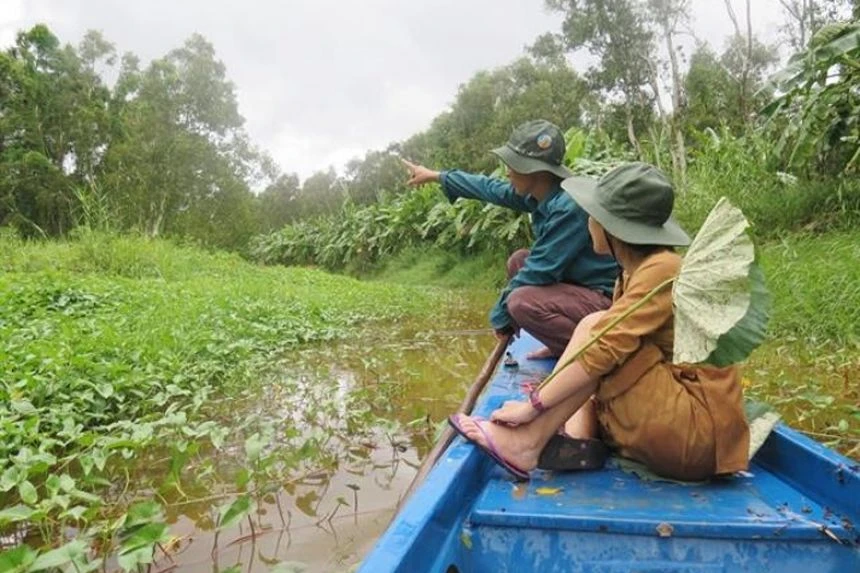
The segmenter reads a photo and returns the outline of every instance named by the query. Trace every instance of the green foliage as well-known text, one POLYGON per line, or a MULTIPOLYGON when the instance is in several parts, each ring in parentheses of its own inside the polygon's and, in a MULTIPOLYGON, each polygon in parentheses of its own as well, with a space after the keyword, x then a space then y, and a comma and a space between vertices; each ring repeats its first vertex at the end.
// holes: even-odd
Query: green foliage
POLYGON ((529 231, 528 220, 506 209, 483 205, 473 201, 459 201, 453 205, 442 199, 442 194, 436 189, 430 187, 407 194, 399 195, 364 208, 347 202, 339 214, 300 221, 272 234, 255 238, 250 250, 252 258, 267 263, 318 265, 328 269, 368 270, 380 260, 411 246, 428 243, 457 252, 476 252, 514 243, 527 244, 529 231))
POLYGON ((752 87, 751 92, 758 91, 754 96, 742 93, 740 80, 743 74, 743 62, 746 57, 743 39, 735 37, 730 41, 726 50, 718 57, 707 44, 700 45, 691 56, 689 68, 684 81, 687 103, 683 117, 688 137, 693 137, 709 128, 718 131, 725 128, 735 136, 745 133, 748 121, 740 104, 741 98, 750 97, 751 101, 744 104, 751 109, 759 109, 769 102, 770 95, 769 90, 759 90, 765 73, 776 61, 776 50, 754 39, 752 53, 746 80, 752 87))
POLYGON ((816 439, 856 459, 860 454, 860 414, 855 385, 850 382, 858 376, 860 344, 860 271, 856 262, 860 256, 860 235, 856 226, 850 230, 824 234, 798 233, 762 246, 760 259, 773 299, 772 315, 767 343, 753 355, 745 371, 751 386, 746 392, 777 407, 785 422, 808 432, 816 439))
MULTIPOLYGON (((530 222, 526 216, 501 207, 470 200, 459 200, 451 204, 435 186, 428 187, 398 195, 385 196, 378 202, 362 208, 348 201, 338 214, 295 222, 272 234, 255 237, 251 244, 250 257, 261 262, 294 265, 318 265, 331 270, 370 271, 382 261, 406 249, 431 247, 457 255, 483 253, 500 256, 528 246, 532 240, 530 222)), ((575 173, 586 176, 598 176, 615 166, 621 160, 611 155, 617 151, 623 158, 623 153, 603 136, 571 128, 565 135, 569 146, 564 160, 575 173)), ((500 176, 502 170, 497 168, 495 175, 500 176)))
POLYGON ((506 67, 478 73, 460 89, 450 111, 440 114, 433 122, 429 130, 404 142, 399 149, 401 155, 411 160, 442 168, 458 167, 468 171, 491 172, 497 167, 496 158, 488 152, 506 141, 514 127, 530 119, 542 118, 561 126, 581 126, 586 111, 593 101, 582 78, 572 69, 564 64, 521 58, 506 67))
POLYGON ((741 209, 753 225, 753 233, 760 238, 774 238, 789 232, 804 229, 821 231, 836 228, 848 228, 860 222, 860 183, 847 179, 803 179, 778 170, 778 159, 775 155, 772 143, 761 130, 736 138, 725 128, 719 133, 710 129, 702 136, 691 157, 689 177, 689 189, 677 198, 676 215, 687 230, 693 231, 701 225, 707 213, 722 195, 741 209))
POLYGON ((231 527, 241 520, 247 517, 253 511, 253 502, 249 495, 243 495, 238 497, 233 501, 222 508, 219 512, 218 528, 223 529, 231 527))
POLYGON ((261 160, 248 145, 241 127, 243 120, 238 112, 233 85, 227 79, 224 64, 215 59, 214 48, 202 36, 194 35, 182 47, 151 63, 146 70, 138 70, 135 60, 125 60, 118 85, 123 97, 114 96, 115 121, 121 128, 105 153, 102 180, 105 193, 113 200, 113 211, 121 229, 133 229, 151 236, 175 234, 193 237, 207 244, 230 248, 242 247, 256 224, 251 193, 245 176, 261 160))
MULTIPOLYGON (((272 360, 300 344, 348 336, 354 326, 427 313, 432 309, 429 294, 412 288, 363 283, 310 270, 255 267, 230 254, 214 255, 158 240, 90 234, 74 242, 38 244, 5 237, 0 240, 0 362, 0 507, 0 533, 5 534, 26 522, 48 543, 60 538, 69 527, 78 528, 84 540, 97 535, 115 541, 102 546, 106 553, 115 549, 124 569, 151 562, 153 548, 167 532, 161 506, 150 501, 132 506, 120 519, 115 516, 126 501, 130 466, 147 463, 145 454, 160 447, 168 454, 151 475, 136 475, 134 491, 180 491, 189 474, 209 474, 217 456, 226 456, 225 438, 248 440, 237 463, 249 472, 241 487, 256 490, 304 465, 331 458, 325 447, 302 447, 306 440, 289 419, 265 426, 255 415, 226 425, 219 411, 224 395, 235 401, 258 384, 272 360)), ((78 559, 77 545, 39 555, 34 563, 64 559, 58 565, 78 559)), ((35 571, 31 554, 20 551, 0 557, 8 562, 35 571)), ((358 395, 350 416, 330 415, 347 423, 368 414, 358 395)), ((315 398, 321 409, 326 400, 315 398)))
POLYGON ((790 339, 821 343, 825 341, 844 346, 857 346, 860 341, 860 267, 856 263, 860 254, 860 235, 854 230, 831 233, 822 236, 806 233, 787 237, 766 246, 762 254, 762 266, 770 288, 774 294, 773 325, 775 335, 790 339))
POLYGON ((250 251, 252 258, 263 262, 299 265, 311 264, 334 270, 343 269, 366 271, 378 262, 406 248, 428 243, 452 252, 469 252, 494 251, 514 245, 525 246, 529 241, 530 228, 528 219, 509 210, 472 201, 459 201, 452 205, 444 200, 439 189, 427 188, 393 197, 368 207, 358 207, 348 202, 339 214, 300 221, 272 234, 258 237, 253 241, 250 251))
POLYGON ((248 144, 237 108, 234 86, 227 80, 224 65, 215 58, 214 48, 199 35, 192 36, 184 45, 140 71, 136 57, 124 56, 115 86, 111 89, 95 70, 97 66, 112 67, 116 61, 114 47, 94 31, 87 34, 79 47, 65 46, 42 24, 19 34, 15 45, 0 55, 0 223, 12 224, 23 237, 65 236, 78 225, 101 230, 133 230, 153 236, 169 234, 192 237, 205 244, 236 249, 242 247, 257 227, 255 203, 248 185, 269 167, 267 161, 248 144))
POLYGON ((850 21, 825 26, 816 33, 806 50, 793 56, 786 67, 771 80, 782 93, 764 111, 771 121, 776 132, 776 149, 786 167, 799 169, 806 173, 856 173, 860 167, 860 104, 857 93, 860 82, 860 21, 850 21))
POLYGON ((590 71, 589 76, 592 86, 610 95, 621 93, 631 105, 645 96, 641 89, 649 83, 651 60, 655 49, 653 32, 648 28, 644 6, 636 0, 546 0, 547 7, 564 14, 565 18, 562 28, 562 41, 568 49, 574 50, 584 47, 601 60, 590 71))
POLYGON ((96 34, 89 36, 88 61, 83 61, 73 47, 61 47, 59 40, 42 24, 19 34, 15 45, 0 54, 0 181, 0 222, 7 220, 27 236, 56 235, 65 233, 75 225, 73 187, 85 183, 97 169, 101 148, 109 138, 111 126, 108 110, 109 93, 91 67, 94 62, 110 55, 113 49, 105 42, 99 51, 94 43, 100 37, 96 34))
MULTIPOLYGON (((387 198, 373 205, 360 208, 348 202, 338 215, 298 221, 272 234, 256 237, 252 243, 251 257, 261 262, 302 265, 318 265, 328 269, 368 273, 402 251, 437 249, 456 256, 486 253, 499 258, 531 243, 528 219, 506 210, 472 201, 458 201, 452 205, 435 189, 427 188, 387 198)), ((752 131, 742 136, 734 136, 726 126, 718 133, 711 129, 702 134, 690 158, 688 190, 679 192, 675 213, 688 231, 695 232, 720 197, 727 197, 744 212, 752 224, 755 236, 766 239, 801 229, 823 230, 849 227, 860 222, 860 184, 851 180, 805 180, 779 171, 771 144, 763 131, 752 131)), ((600 133, 570 129, 565 136, 568 141, 567 164, 579 175, 598 177, 622 161, 633 159, 632 155, 600 133)))

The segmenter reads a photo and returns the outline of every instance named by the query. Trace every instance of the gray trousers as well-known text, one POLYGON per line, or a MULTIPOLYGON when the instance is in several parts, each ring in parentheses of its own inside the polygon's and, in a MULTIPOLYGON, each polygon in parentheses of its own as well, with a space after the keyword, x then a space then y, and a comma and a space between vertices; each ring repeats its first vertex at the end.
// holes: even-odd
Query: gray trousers
MULTIPOLYGON (((547 347, 554 356, 560 356, 566 347, 578 322, 588 314, 609 308, 611 301, 604 293, 574 284, 556 283, 550 285, 532 286, 534 285, 521 286, 513 290, 507 298, 507 309, 519 328, 524 329, 547 347)), ((507 262, 507 274, 509 280, 522 268, 529 253, 528 249, 520 249, 512 254, 507 262)))

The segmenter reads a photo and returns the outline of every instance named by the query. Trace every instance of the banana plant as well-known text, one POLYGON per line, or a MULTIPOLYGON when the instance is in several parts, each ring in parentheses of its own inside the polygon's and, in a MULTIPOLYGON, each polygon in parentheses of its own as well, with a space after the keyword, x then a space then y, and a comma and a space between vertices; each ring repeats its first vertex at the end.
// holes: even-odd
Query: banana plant
POLYGON ((845 174, 856 171, 860 165, 860 99, 860 21, 833 23, 824 27, 815 34, 806 50, 792 57, 785 68, 773 76, 763 89, 774 90, 779 94, 762 112, 770 124, 781 132, 776 148, 789 168, 813 161, 825 169, 834 167, 845 174))

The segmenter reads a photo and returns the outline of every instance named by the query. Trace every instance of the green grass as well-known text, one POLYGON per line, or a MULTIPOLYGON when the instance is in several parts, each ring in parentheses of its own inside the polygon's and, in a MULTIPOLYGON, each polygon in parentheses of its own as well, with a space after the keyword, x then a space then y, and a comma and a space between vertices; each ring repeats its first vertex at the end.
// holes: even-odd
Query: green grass
POLYGON ((489 253, 467 256, 455 253, 450 253, 438 248, 432 247, 426 249, 418 248, 406 249, 388 260, 380 268, 364 276, 378 282, 386 282, 410 285, 431 285, 450 288, 490 289, 504 285, 506 256, 499 254, 489 253))
POLYGON ((817 345, 825 342, 857 348, 860 343, 860 258, 860 232, 856 231, 819 234, 795 234, 767 244, 761 250, 761 260, 774 301, 771 325, 772 338, 788 341, 798 340, 817 345))
POLYGON ((691 157, 686 190, 680 190, 676 199, 675 215, 687 230, 694 231, 699 228, 710 210, 720 197, 726 197, 742 210, 753 225, 753 232, 760 240, 772 240, 790 233, 840 231, 852 230, 860 224, 860 181, 855 177, 832 177, 824 179, 805 179, 777 171, 773 164, 772 143, 759 135, 751 134, 746 137, 738 138, 727 136, 709 142, 691 157))
MULTIPOLYGON (((252 413, 268 368, 304 344, 351 336, 366 324, 436 320, 449 291, 424 288, 430 285, 461 288, 475 296, 472 307, 488 307, 504 280, 504 256, 487 254, 467 258, 440 250, 405 250, 365 282, 312 269, 255 266, 233 255, 133 237, 95 235, 68 242, 28 243, 0 234, 0 483, 0 534, 24 521, 36 527, 36 534, 46 541, 58 540, 69 527, 78 529, 85 540, 101 537, 105 552, 113 551, 137 525, 137 514, 146 513, 154 532, 161 531, 159 512, 147 505, 131 507, 125 518, 120 514, 144 490, 163 499, 184 496, 228 457, 240 492, 259 492, 303 468, 337 458, 323 441, 306 435, 287 418, 275 424, 249 416, 235 419, 235 412, 252 413), (126 471, 144 466, 147 474, 134 473, 133 487, 126 471)), ((857 456, 860 442, 860 397, 853 382, 860 371, 860 231, 789 234, 763 244, 759 254, 775 300, 768 342, 751 358, 746 374, 751 395, 776 405, 786 420, 850 455, 857 456)), ((348 404, 327 403, 320 394, 304 398, 299 388, 284 383, 284 391, 296 395, 302 415, 339 421, 356 437, 369 428, 391 398, 376 387, 350 394, 348 404)))

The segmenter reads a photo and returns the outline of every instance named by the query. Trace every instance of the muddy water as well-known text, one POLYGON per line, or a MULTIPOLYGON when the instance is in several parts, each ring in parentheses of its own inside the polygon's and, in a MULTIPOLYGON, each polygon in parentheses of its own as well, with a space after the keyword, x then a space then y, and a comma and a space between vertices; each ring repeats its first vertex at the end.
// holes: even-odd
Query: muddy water
MULTIPOLYGON (((216 536, 213 530, 213 508, 225 501, 174 506, 171 512, 171 534, 179 539, 169 551, 173 558, 158 560, 156 571, 172 569, 191 572, 234 571, 269 571, 277 563, 296 564, 296 569, 310 572, 347 571, 357 565, 390 521, 399 500, 411 482, 423 458, 434 443, 440 421, 458 406, 496 343, 486 324, 486 311, 493 298, 483 293, 448 301, 431 322, 378 326, 362 331, 354 339, 301 350, 285 358, 278 371, 267 380, 254 414, 292 420, 307 433, 318 431, 337 436, 333 449, 340 459, 335 465, 290 481, 276 493, 264 497, 253 519, 254 531, 248 521, 216 536), (383 413, 394 420, 385 427, 353 429, 356 439, 351 439, 348 419, 349 394, 368 388, 384 390, 392 405, 383 413), (333 405, 309 421, 296 407, 297 380, 299 391, 315 402, 331 401, 333 405)), ((222 485, 209 486, 212 491, 232 490, 233 473, 225 469, 222 485)), ((195 491, 193 495, 206 499, 207 491, 195 491)))

